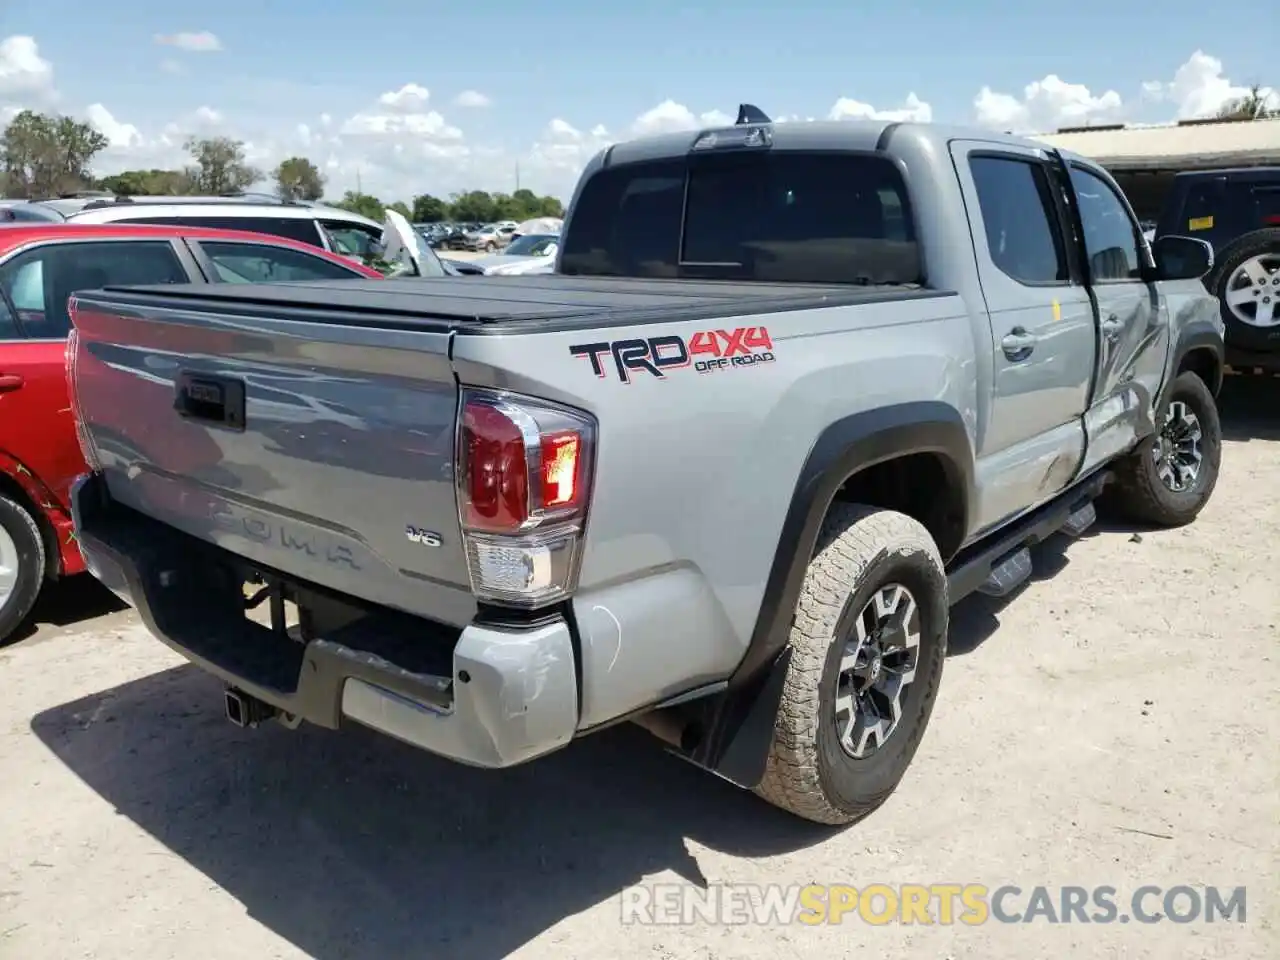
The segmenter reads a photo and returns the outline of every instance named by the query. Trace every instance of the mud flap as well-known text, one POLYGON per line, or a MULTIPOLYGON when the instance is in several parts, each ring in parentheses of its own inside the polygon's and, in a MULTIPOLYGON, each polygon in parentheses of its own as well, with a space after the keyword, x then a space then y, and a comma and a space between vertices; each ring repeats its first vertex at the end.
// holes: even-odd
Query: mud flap
POLYGON ((775 659, 763 677, 750 685, 726 691, 717 710, 712 735, 705 740, 689 759, 742 788, 754 789, 763 779, 772 742, 776 718, 780 707, 792 651, 788 644, 775 659))

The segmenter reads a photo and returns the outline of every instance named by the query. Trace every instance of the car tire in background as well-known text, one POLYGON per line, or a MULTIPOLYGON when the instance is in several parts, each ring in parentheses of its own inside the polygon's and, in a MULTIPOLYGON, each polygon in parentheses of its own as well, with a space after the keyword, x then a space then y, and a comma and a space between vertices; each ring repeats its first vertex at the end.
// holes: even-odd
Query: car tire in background
POLYGON ((946 653, 949 610, 947 578, 937 546, 921 523, 899 512, 838 502, 826 518, 805 577, 790 631, 790 657, 763 780, 754 792, 772 804, 809 821, 832 825, 848 824, 874 811, 893 792, 908 768, 921 741, 937 695, 946 653))
POLYGON ((1228 346, 1247 352, 1280 352, 1280 228, 1266 228, 1247 233, 1216 252, 1215 265, 1205 281, 1206 289, 1218 298, 1225 327, 1225 339, 1228 346), (1257 316, 1258 303, 1271 308, 1272 319, 1268 325, 1259 325, 1250 321, 1257 316))
POLYGON ((39 528, 35 520, 24 507, 11 499, 0 494, 0 646, 8 639, 29 614, 43 585, 45 568, 45 547, 39 528))
POLYGON ((1181 526, 1191 522, 1209 501, 1218 480, 1222 450, 1222 430, 1216 402, 1207 385, 1195 373, 1187 371, 1175 379, 1156 417, 1157 432, 1146 439, 1116 465, 1116 482, 1108 487, 1099 503, 1108 512, 1124 519, 1164 527, 1181 526))

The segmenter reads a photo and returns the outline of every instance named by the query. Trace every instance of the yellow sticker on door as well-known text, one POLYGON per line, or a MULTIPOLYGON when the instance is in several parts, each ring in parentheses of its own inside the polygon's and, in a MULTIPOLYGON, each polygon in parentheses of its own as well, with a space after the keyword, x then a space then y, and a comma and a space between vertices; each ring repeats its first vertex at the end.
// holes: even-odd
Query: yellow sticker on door
POLYGON ((1212 229, 1214 224, 1214 216, 1205 217, 1193 218, 1189 220, 1189 229, 1193 231, 1212 229))
POLYGON ((1061 306, 1059 301, 1055 299, 1052 302, 1052 313, 1054 322, 1060 321, 1062 316, 1061 306))

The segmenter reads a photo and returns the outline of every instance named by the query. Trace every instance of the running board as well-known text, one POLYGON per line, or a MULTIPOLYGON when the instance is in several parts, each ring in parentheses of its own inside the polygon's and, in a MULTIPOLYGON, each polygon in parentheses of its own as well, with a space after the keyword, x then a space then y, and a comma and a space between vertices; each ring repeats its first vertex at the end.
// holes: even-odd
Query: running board
POLYGON ((1076 537, 1097 520, 1093 502, 1112 477, 1109 471, 1099 471, 1054 500, 1013 523, 1010 527, 995 534, 992 539, 975 543, 961 551, 948 566, 948 582, 951 604, 978 590, 993 596, 1007 596, 1030 576, 1030 556, 1026 548, 1043 541, 1060 531, 1076 537))
POLYGON ((1009 596, 1030 578, 1033 566, 1029 548, 1024 546, 1017 549, 998 562, 978 588, 978 592, 997 598, 1003 598, 1009 596))
POLYGON ((1061 528, 1061 532, 1072 538, 1077 538, 1090 528, 1097 520, 1096 506, 1090 500, 1078 508, 1071 514, 1061 528))

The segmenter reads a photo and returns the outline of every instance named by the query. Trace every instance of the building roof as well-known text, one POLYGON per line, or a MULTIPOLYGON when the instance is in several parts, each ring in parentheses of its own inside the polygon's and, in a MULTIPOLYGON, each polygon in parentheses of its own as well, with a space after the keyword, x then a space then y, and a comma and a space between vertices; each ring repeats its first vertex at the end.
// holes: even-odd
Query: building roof
POLYGON ((1054 133, 1033 135, 1033 139, 1091 158, 1115 170, 1195 169, 1280 163, 1280 118, 1248 121, 1185 121, 1175 124, 1143 126, 1119 125, 1061 129, 1054 133))

